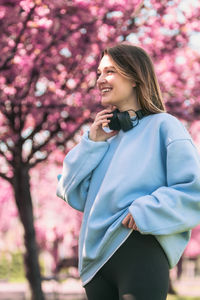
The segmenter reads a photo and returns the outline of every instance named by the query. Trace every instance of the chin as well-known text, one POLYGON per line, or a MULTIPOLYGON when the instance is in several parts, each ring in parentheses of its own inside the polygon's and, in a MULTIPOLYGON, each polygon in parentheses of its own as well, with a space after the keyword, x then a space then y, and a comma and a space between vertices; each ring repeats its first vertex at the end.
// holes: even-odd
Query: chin
POLYGON ((115 106, 116 104, 111 100, 105 98, 101 98, 101 102, 102 106, 105 106, 106 107, 110 105, 115 106))

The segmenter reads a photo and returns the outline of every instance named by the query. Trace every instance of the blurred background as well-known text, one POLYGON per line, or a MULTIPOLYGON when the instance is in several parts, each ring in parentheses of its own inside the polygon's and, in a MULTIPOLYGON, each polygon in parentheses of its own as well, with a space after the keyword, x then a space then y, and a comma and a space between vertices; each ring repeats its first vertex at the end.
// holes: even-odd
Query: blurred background
MULTIPOLYGON (((0 299, 32 299, 36 300, 49 299, 85 299, 77 271, 77 254, 78 238, 82 215, 71 208, 62 200, 56 197, 57 176, 62 170, 63 157, 79 141, 81 136, 91 123, 100 107, 100 98, 95 86, 97 69, 102 49, 123 41, 128 41, 145 49, 152 58, 168 112, 177 117, 186 126, 193 138, 199 152, 200 150, 200 0, 108 0, 103 2, 99 0, 0 0, 0 191, 0 299)), ((192 237, 179 263, 170 273, 171 283, 168 299, 200 299, 200 225, 192 231, 192 237)))

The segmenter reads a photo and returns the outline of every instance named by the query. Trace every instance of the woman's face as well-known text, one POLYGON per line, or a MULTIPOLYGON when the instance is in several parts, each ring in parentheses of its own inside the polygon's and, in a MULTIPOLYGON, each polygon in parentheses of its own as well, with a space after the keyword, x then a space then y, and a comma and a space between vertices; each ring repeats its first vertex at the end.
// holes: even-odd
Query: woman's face
POLYGON ((133 89, 135 83, 121 75, 117 70, 115 64, 112 60, 109 55, 104 55, 100 62, 97 72, 98 77, 97 82, 98 89, 100 90, 101 96, 101 102, 103 106, 108 106, 112 105, 116 106, 120 110, 125 110, 133 106, 136 100, 135 93, 135 89, 133 89))

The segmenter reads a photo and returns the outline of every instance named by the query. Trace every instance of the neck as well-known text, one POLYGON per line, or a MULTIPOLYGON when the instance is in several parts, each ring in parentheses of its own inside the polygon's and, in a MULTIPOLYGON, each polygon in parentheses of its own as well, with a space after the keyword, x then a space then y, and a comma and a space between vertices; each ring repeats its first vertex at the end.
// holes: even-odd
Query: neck
POLYGON ((118 106, 117 108, 120 112, 127 111, 128 111, 128 112, 130 116, 130 117, 135 116, 135 111, 137 111, 141 109, 141 106, 139 105, 124 105, 122 106, 118 106))
POLYGON ((128 111, 130 116, 135 116, 134 110, 135 111, 137 111, 141 109, 141 107, 137 98, 137 95, 135 90, 134 89, 132 97, 130 99, 120 102, 116 105, 117 109, 121 112, 126 111, 128 111))

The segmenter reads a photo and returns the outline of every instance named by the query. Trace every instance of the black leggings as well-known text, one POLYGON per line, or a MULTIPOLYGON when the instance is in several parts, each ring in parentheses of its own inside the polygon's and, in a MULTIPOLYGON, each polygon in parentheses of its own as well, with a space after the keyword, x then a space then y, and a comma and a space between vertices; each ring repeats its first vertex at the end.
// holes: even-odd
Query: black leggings
POLYGON ((167 258, 162 248, 153 235, 142 235, 137 231, 133 231, 129 237, 97 273, 90 282, 85 285, 85 288, 88 300, 165 300, 167 296, 169 281, 169 266, 167 258))

